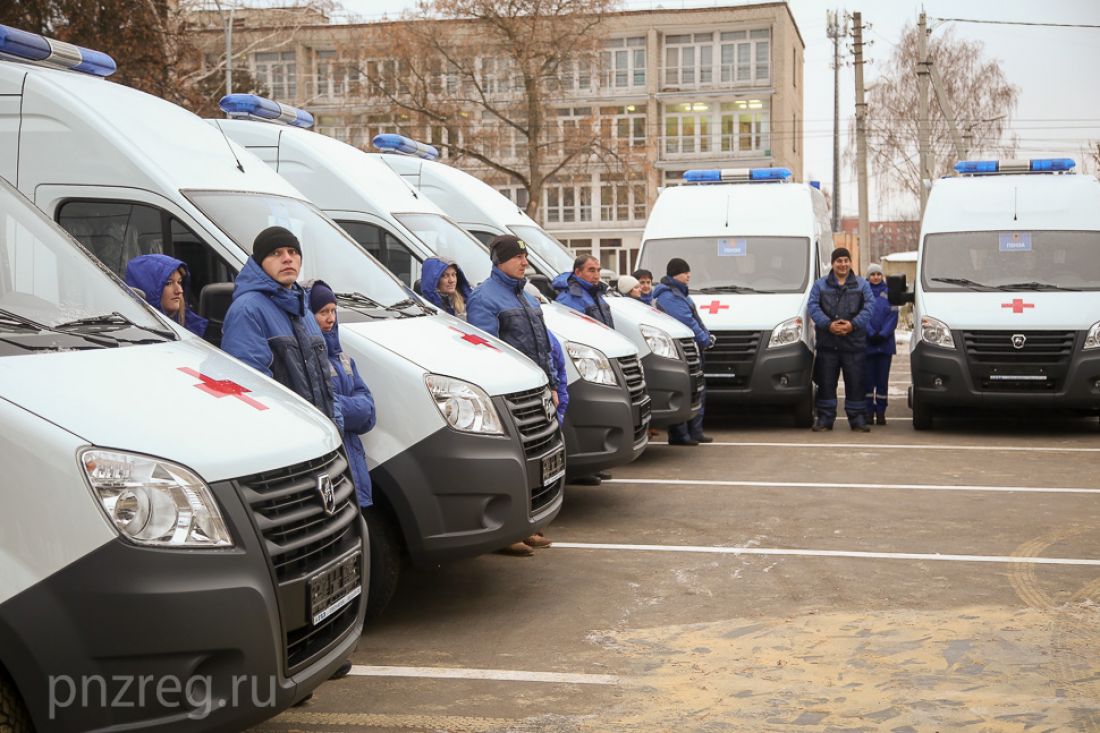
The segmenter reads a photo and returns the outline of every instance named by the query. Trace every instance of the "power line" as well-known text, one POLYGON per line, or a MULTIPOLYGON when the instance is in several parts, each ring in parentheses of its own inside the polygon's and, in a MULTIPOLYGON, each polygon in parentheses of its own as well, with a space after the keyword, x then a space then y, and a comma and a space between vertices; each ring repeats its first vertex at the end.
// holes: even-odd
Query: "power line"
POLYGON ((990 24, 1047 27, 1084 28, 1100 28, 1100 25, 1088 24, 1072 24, 1062 23, 1040 22, 1012 21, 980 19, 948 18, 933 18, 931 19, 940 22, 956 22, 982 24, 990 24))

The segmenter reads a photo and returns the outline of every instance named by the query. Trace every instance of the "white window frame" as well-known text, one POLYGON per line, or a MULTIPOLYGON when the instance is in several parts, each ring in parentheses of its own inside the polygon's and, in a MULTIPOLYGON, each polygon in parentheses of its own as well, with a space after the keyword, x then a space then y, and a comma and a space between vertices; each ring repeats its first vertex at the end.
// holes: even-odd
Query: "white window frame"
POLYGON ((647 52, 645 36, 630 36, 611 39, 604 42, 603 49, 600 53, 600 70, 599 79, 601 91, 608 92, 645 88, 647 71, 646 62, 647 52))
POLYGON ((297 97, 297 53, 293 51, 270 51, 254 53, 251 58, 253 76, 275 100, 293 102, 297 97))

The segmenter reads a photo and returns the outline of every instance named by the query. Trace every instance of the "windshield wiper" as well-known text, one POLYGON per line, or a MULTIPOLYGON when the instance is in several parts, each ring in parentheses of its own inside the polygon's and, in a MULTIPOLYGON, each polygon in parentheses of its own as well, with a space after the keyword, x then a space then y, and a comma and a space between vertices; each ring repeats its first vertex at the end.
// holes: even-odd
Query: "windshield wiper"
POLYGON ((377 301, 359 292, 342 292, 335 293, 335 297, 339 300, 376 309, 383 309, 387 308, 377 301))
POLYGON ((405 317, 416 317, 416 314, 407 313, 403 310, 412 306, 417 306, 421 311, 420 315, 425 315, 426 312, 420 301, 411 298, 407 298, 392 304, 385 309, 387 310, 399 313, 405 317))
MULTIPOLYGON (((175 334, 170 331, 137 324, 117 311, 111 313, 75 319, 58 324, 52 327, 53 330, 62 331, 88 326, 128 326, 157 335, 170 340, 175 340, 175 334)), ((125 339, 118 339, 112 336, 106 336, 115 340, 131 343, 140 343, 125 339)), ((103 336, 107 334, 96 334, 103 336)))
POLYGON ((48 327, 18 314, 5 310, 0 309, 0 322, 11 325, 18 326, 33 330, 44 331, 50 330, 48 327))
POLYGON ((1033 281, 1029 282, 1014 283, 997 286, 999 290, 1047 290, 1070 291, 1079 291, 1079 289, 1060 286, 1051 284, 1033 281))
POLYGON ((697 292, 720 292, 743 293, 748 293, 769 294, 774 291, 760 290, 750 287, 731 284, 726 285, 722 285, 697 288, 697 292))
POLYGON ((930 279, 935 282, 942 282, 948 284, 963 286, 973 290, 997 290, 999 288, 964 278, 936 277, 930 279))

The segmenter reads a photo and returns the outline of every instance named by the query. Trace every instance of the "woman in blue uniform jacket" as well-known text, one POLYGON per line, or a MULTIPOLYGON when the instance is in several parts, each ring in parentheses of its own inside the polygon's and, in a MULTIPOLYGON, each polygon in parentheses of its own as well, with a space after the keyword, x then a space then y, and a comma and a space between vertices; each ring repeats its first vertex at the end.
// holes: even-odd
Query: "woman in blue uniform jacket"
POLYGON ((889 303, 884 272, 879 264, 870 264, 867 270, 867 280, 873 295, 874 310, 867 331, 866 361, 865 376, 866 383, 867 423, 886 425, 885 415, 888 403, 889 375, 893 356, 896 352, 895 332, 898 324, 898 308, 889 303))
POLYGON ((466 320, 466 305, 472 292, 472 289, 465 275, 457 263, 439 258, 431 257, 425 260, 422 267, 421 283, 420 287, 423 295, 428 301, 451 315, 466 320))
POLYGON ((332 290, 324 281, 317 280, 312 283, 308 293, 310 307, 324 336, 331 369, 331 378, 335 400, 342 411, 344 429, 343 442, 348 457, 360 507, 365 508, 373 505, 370 476, 364 450, 359 435, 369 432, 375 426, 376 418, 374 400, 369 389, 360 377, 354 360, 342 350, 339 340, 336 318, 336 301, 332 290))
POLYGON ((190 276, 187 267, 182 261, 163 254, 148 254, 132 258, 127 264, 124 281, 130 286, 141 290, 146 300, 150 305, 179 323, 200 337, 204 335, 208 322, 188 307, 186 301, 186 295, 190 290, 190 276))

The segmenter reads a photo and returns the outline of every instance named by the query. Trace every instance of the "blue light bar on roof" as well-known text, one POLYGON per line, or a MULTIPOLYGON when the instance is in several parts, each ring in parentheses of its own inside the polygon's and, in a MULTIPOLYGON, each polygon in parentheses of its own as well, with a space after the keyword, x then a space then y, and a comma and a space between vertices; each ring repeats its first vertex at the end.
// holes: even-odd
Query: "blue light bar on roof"
POLYGON ((955 166, 955 171, 961 175, 986 175, 1000 173, 1054 173, 1071 171, 1075 166, 1075 161, 1067 158, 1050 158, 1048 159, 1012 160, 959 161, 955 166))
POLYGON ((810 186, 816 189, 821 190, 821 181, 817 180, 812 180, 808 182, 810 186))
POLYGON ((738 169, 694 169, 685 171, 683 175, 683 181, 693 183, 722 182, 749 182, 782 181, 789 179, 792 174, 789 169, 780 167, 770 168, 738 169))
POLYGON ((52 66, 103 77, 110 76, 118 69, 114 59, 104 53, 60 41, 0 24, 0 53, 52 66))
POLYGON ((440 152, 434 146, 416 141, 402 135, 389 133, 376 135, 372 140, 372 145, 381 150, 388 150, 416 156, 428 160, 437 160, 440 152))
POLYGON ((315 120, 311 114, 303 110, 252 94, 229 94, 220 99, 219 106, 229 117, 254 117, 264 120, 281 122, 285 124, 302 128, 308 128, 313 126, 315 120))

